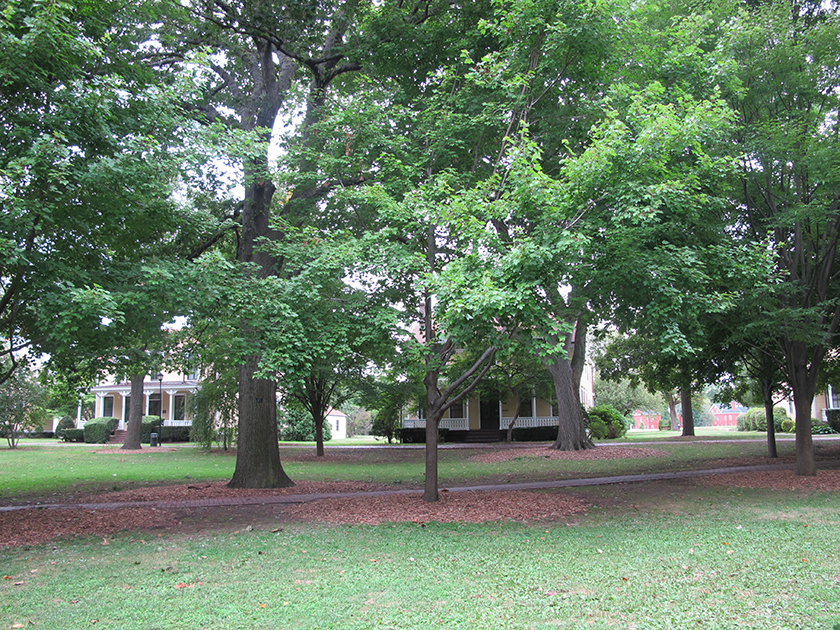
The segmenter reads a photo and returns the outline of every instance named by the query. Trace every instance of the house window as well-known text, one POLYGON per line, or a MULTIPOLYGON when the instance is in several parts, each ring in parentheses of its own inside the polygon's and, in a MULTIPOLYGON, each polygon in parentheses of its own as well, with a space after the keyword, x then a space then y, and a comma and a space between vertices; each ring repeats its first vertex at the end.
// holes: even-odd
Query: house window
POLYGON ((340 431, 340 419, 337 419, 336 422, 336 430, 337 432, 340 431))
POLYGON ((161 416, 161 397, 160 393, 154 393, 149 395, 149 404, 148 415, 157 416, 161 416))
POLYGON ((449 409, 449 417, 454 419, 455 418, 465 418, 465 406, 463 400, 453 404, 449 409))
POLYGON ((103 417, 114 417, 114 396, 107 396, 103 398, 103 402, 102 413, 103 417))
POLYGON ((830 385, 829 390, 829 402, 830 408, 840 408, 840 387, 836 388, 830 385))
POLYGON ((519 417, 532 417, 533 415, 532 398, 521 398, 519 406, 519 417))
POLYGON ((175 395, 173 403, 173 420, 177 420, 181 421, 185 420, 185 395, 181 394, 182 395, 175 395))

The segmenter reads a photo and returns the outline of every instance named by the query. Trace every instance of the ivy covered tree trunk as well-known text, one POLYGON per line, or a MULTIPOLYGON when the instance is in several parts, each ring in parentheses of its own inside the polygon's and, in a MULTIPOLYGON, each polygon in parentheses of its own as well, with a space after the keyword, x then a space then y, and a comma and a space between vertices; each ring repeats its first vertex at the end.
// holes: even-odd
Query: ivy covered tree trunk
POLYGON ((145 371, 142 373, 138 373, 130 375, 130 383, 131 389, 125 441, 121 449, 130 450, 136 450, 141 449, 142 417, 143 415, 143 386, 146 374, 145 371))
POLYGON ((239 431, 237 443, 237 455, 235 471, 227 487, 236 488, 265 488, 292 487, 294 483, 285 472, 280 462, 276 413, 276 384, 273 380, 256 377, 260 357, 252 356, 239 369, 239 431))

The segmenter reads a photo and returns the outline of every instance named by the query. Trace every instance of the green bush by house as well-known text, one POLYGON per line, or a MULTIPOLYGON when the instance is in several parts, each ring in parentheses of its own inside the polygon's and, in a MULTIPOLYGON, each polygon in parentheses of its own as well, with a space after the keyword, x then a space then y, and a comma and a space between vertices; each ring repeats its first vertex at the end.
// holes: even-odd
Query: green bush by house
POLYGON ((118 424, 118 419, 111 417, 99 417, 87 422, 84 427, 84 441, 87 443, 106 443, 118 424))
POLYGON ((827 422, 830 428, 836 433, 840 433, 840 409, 826 409, 827 422))
POLYGON ((608 405, 598 405, 588 410, 590 433, 593 439, 616 439, 622 437, 626 434, 629 422, 620 412, 613 407, 608 405))
POLYGON ((66 442, 84 442, 85 433, 83 429, 74 429, 65 429, 62 434, 62 439, 66 442))
POLYGON ((75 429, 75 421, 69 416, 64 416, 59 422, 56 428, 55 433, 55 437, 59 439, 64 439, 64 432, 69 429, 75 429))
POLYGON ((152 432, 160 432, 161 418, 155 415, 150 415, 148 416, 143 416, 141 422, 142 422, 141 431, 141 443, 150 443, 150 436, 152 432))
MULTIPOLYGON (((756 431, 763 432, 767 430, 766 415, 764 407, 755 407, 750 409, 737 417, 737 431, 756 431)), ((783 408, 775 407, 773 411, 774 423, 774 428, 777 433, 783 431, 782 424, 789 417, 783 408)))

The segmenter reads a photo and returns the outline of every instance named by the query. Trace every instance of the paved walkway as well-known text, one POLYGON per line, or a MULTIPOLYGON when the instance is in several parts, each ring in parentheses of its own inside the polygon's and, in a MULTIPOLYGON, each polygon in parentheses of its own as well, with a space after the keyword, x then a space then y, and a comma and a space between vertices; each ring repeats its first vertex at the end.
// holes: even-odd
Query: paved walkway
MULTIPOLYGON (((343 493, 327 493, 272 495, 169 501, 142 501, 120 502, 35 504, 8 506, 0 506, 0 512, 42 509, 80 509, 95 510, 140 507, 159 509, 213 507, 302 503, 331 498, 370 497, 394 495, 419 494, 423 490, 415 488, 400 490, 389 490, 343 493)), ((794 469, 795 464, 768 464, 764 465, 729 467, 710 469, 585 478, 530 482, 451 487, 446 487, 447 492, 529 490, 591 486, 663 480, 742 472, 766 472, 794 469)), ((818 469, 840 468, 840 459, 818 462, 818 469)))

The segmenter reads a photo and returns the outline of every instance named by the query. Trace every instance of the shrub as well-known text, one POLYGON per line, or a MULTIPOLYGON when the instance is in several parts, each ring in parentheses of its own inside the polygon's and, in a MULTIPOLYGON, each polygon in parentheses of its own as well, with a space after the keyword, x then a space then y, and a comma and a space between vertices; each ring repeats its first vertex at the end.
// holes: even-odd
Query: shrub
MULTIPOLYGON (((742 414, 737 419, 737 431, 756 431, 763 432, 767 431, 766 414, 764 407, 755 407, 742 414)), ((782 423, 789 417, 783 408, 775 407, 773 411, 774 423, 775 432, 783 432, 782 423)))
MULTIPOLYGON (((400 428, 396 430, 396 436, 402 443, 425 443, 426 439, 425 428, 400 428)), ((440 428, 438 431, 438 437, 439 443, 450 442, 450 435, 461 433, 457 431, 452 432, 447 428, 440 428)))
POLYGON ((557 426, 549 426, 545 427, 514 428, 512 436, 513 440, 518 442, 533 441, 552 441, 556 440, 558 432, 557 426))
POLYGON ((84 442, 85 437, 83 429, 77 429, 65 429, 63 432, 62 439, 66 442, 84 442))
POLYGON ((160 432, 161 417, 154 415, 147 416, 143 416, 141 420, 141 443, 150 443, 150 437, 152 432, 160 432))
POLYGON ((833 434, 837 432, 828 424, 820 420, 816 419, 812 419, 811 430, 811 434, 833 434))
POLYGON ((64 439, 64 431, 70 429, 75 429, 75 423, 74 419, 69 416, 64 416, 59 422, 56 428, 55 433, 55 437, 59 439, 64 439))
POLYGON ((795 433, 795 421, 789 418, 787 418, 782 422, 781 426, 781 430, 786 433, 795 433))
POLYGON ((826 415, 828 424, 835 433, 840 433, 840 409, 826 409, 826 415))
POLYGON ((596 416, 590 417, 589 430, 591 438, 601 440, 606 439, 608 434, 607 424, 600 418, 596 416))
POLYGON ((615 439, 624 436, 630 423, 628 419, 621 415, 621 413, 613 407, 608 405, 598 405, 588 410, 590 433, 594 439, 615 439))
POLYGON ((84 439, 85 443, 106 443, 118 424, 118 419, 111 417, 99 417, 87 422, 84 427, 84 439))
POLYGON ((163 426, 161 439, 171 442, 190 442, 190 426, 163 426))
MULTIPOLYGON (((398 409, 391 407, 387 407, 378 411, 372 421, 371 434, 380 437, 385 437, 390 444, 395 436, 400 433, 400 415, 398 409)), ((401 441, 406 442, 401 433, 401 441)))

